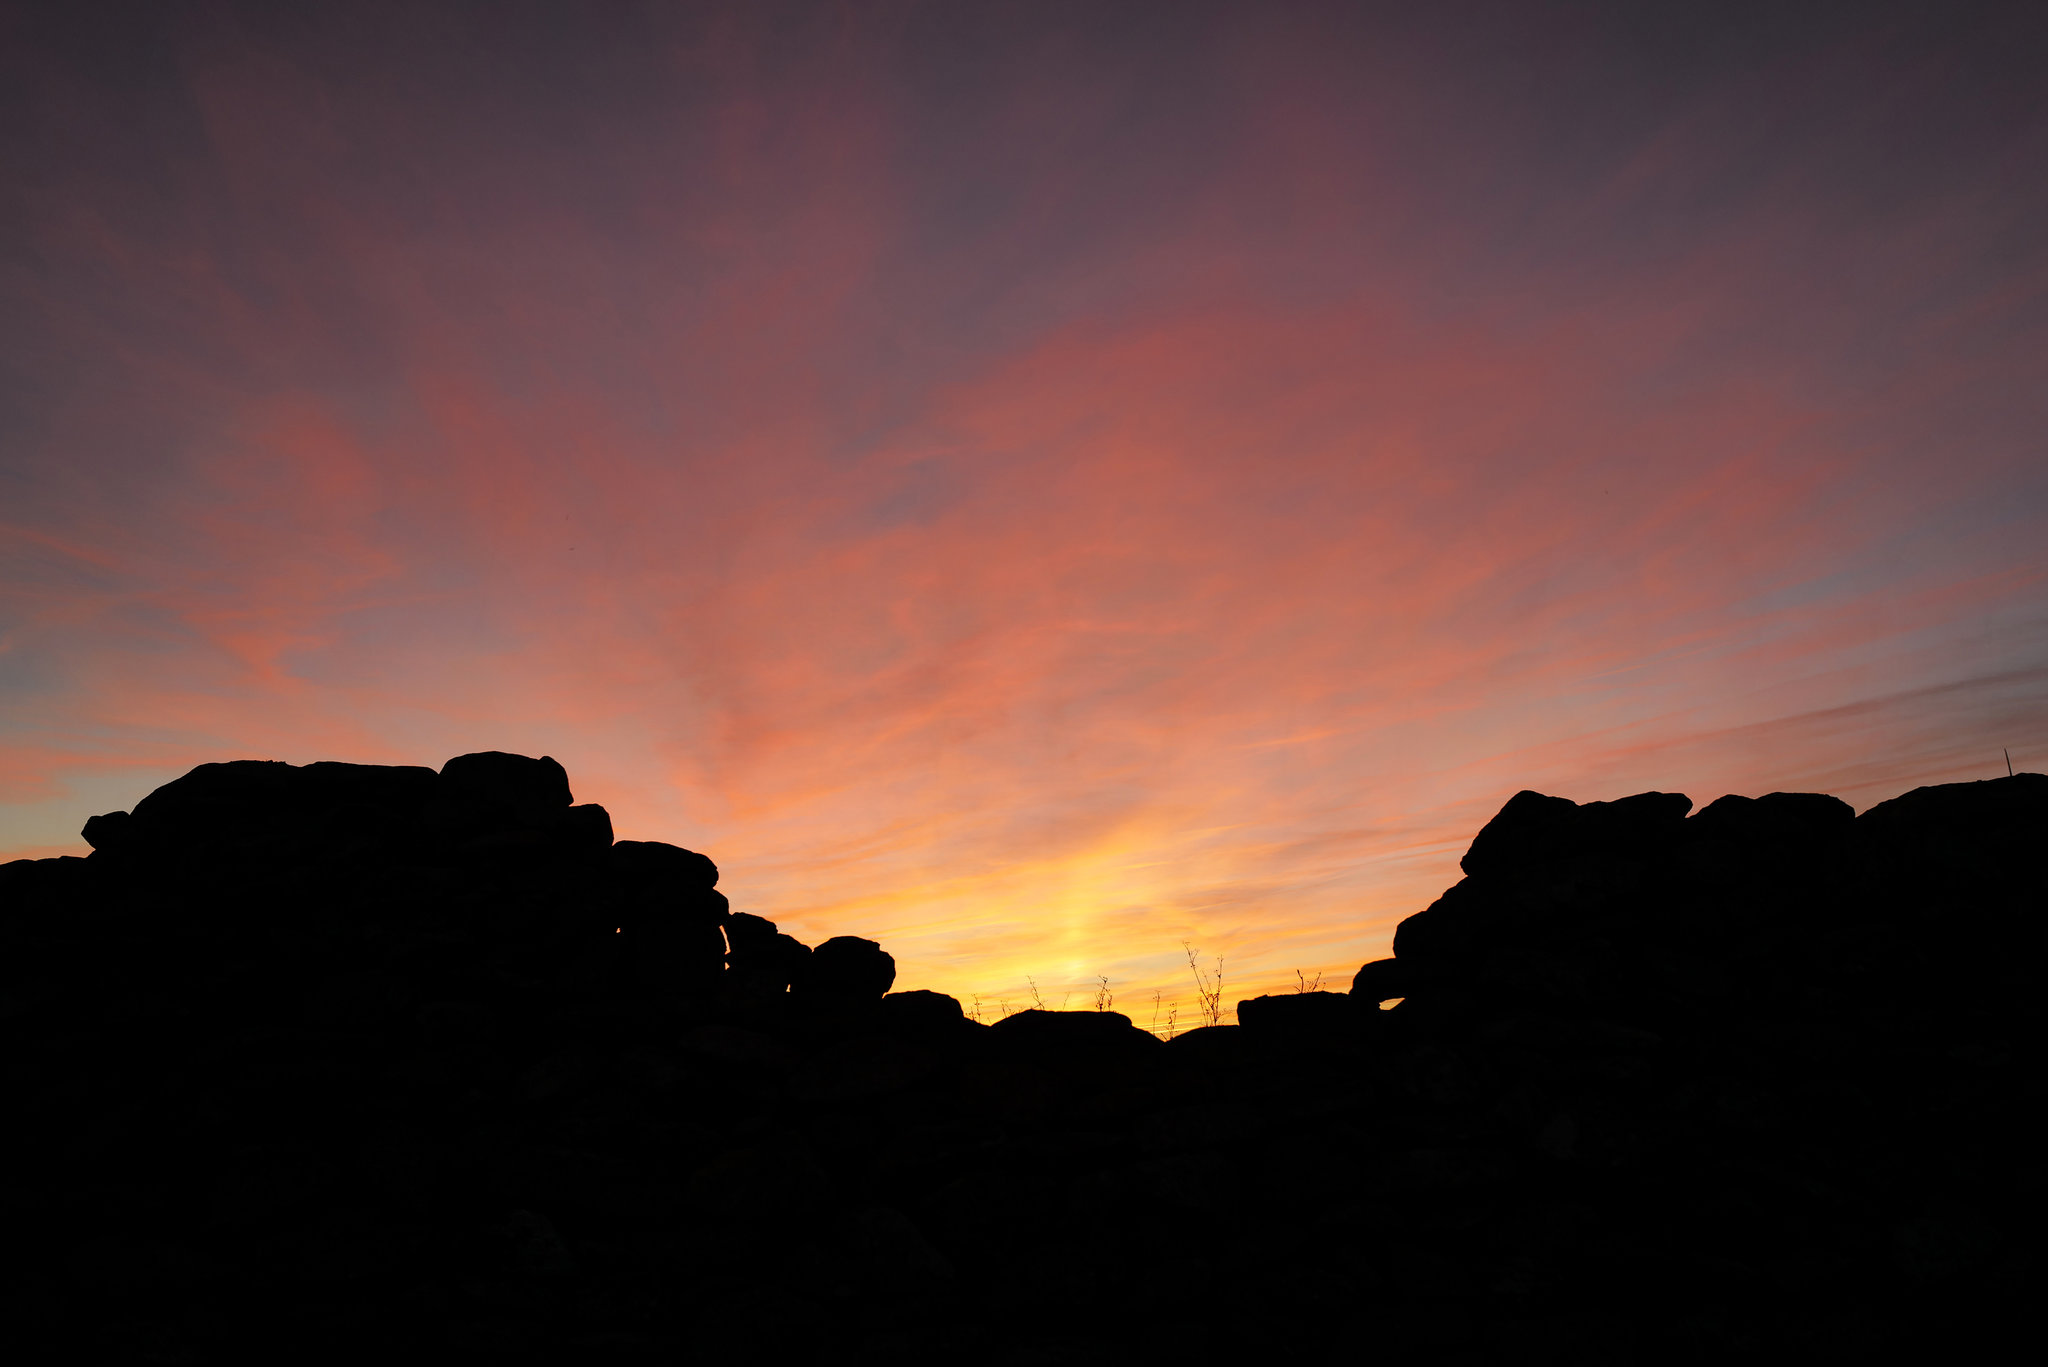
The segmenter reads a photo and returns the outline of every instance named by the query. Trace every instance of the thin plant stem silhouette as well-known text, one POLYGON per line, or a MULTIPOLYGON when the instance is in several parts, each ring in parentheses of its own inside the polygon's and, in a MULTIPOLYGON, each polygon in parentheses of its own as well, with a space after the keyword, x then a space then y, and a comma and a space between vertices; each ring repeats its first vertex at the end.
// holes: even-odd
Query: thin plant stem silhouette
POLYGON ((1198 954, 1187 941, 1182 941, 1188 963, 1197 985, 1200 1011, 1206 1024, 1212 1026, 1221 1024, 1223 1011, 1221 1005, 1224 981, 1222 956, 1217 957, 1212 975, 1201 966, 1198 954))

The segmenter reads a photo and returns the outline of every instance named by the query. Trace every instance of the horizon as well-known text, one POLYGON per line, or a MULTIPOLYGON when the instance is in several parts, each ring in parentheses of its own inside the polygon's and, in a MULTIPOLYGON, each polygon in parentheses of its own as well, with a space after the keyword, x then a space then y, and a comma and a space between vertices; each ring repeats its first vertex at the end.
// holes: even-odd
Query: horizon
MULTIPOLYGON (((1184 941, 1181 947, 1187 978, 1178 984, 1142 983, 1135 988, 1138 1001, 1122 1001, 1123 1015, 1149 1033, 1169 1039, 1205 1025, 1234 1024, 1238 1006, 1249 997, 1322 991, 1340 993, 1347 991, 1351 974, 1346 965, 1294 971, 1292 980, 1259 978, 1249 987, 1226 987, 1226 961, 1220 956, 1205 956, 1194 946, 1184 941)), ((1077 992, 1084 995, 1097 1013, 1116 1009, 1122 996, 1132 995, 1129 984, 1114 985, 1105 973, 1082 981, 1050 981, 1042 986, 1028 973, 1022 990, 987 992, 953 982, 945 985, 968 1019, 986 1025, 1025 1011, 1091 1010, 1070 1005, 1077 992)), ((2005 773, 1985 782, 1998 778, 2043 777, 2037 772, 2012 768, 2008 753, 2005 773)), ((935 990, 925 983, 907 983, 899 972, 894 991, 935 990)), ((1688 798, 1690 820, 1710 804, 1688 798)), ((1387 941, 1371 957, 1382 958, 1392 954, 1390 926, 1387 941)), ((1380 1003, 1383 1010, 1398 1006, 1403 999, 1395 996, 1380 1003)), ((856 934, 857 927, 840 926, 834 934, 856 934)), ((1451 883, 1465 877, 1454 865, 1451 883)), ((1475 829, 1465 842, 1468 847, 1480 833, 1475 829)), ((1892 796, 1899 798, 1922 789, 1918 787, 1892 796)), ((1858 817, 1872 808, 1851 809, 1858 817)), ((414 766, 438 770, 446 766, 414 766)))
POLYGON ((1140 1026, 1153 989, 1184 979, 1183 940, 1248 986, 1349 974, 1453 881, 1466 842, 1520 788, 1592 802, 1638 793, 1829 792, 1853 804, 2048 764, 2048 106, 2037 89, 2044 21, 2016 6, 1736 6, 1693 15, 1599 5, 1342 8, 1323 5, 712 7, 686 14, 370 4, 339 18, 225 3, 201 14, 111 5, 8 17, 5 287, 16 323, 1 354, 0 860, 86 852, 78 827, 202 763, 237 758, 439 764, 475 749, 553 755, 620 836, 709 853, 733 902, 811 943, 844 933, 880 940, 908 985, 961 996, 1111 990, 1140 1026))

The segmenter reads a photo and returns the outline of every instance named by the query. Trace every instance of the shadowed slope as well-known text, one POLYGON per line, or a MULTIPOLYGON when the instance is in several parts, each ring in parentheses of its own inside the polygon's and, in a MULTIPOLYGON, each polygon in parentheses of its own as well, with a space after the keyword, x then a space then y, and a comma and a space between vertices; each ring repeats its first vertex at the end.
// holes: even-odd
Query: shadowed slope
POLYGON ((2021 1123, 2041 1101, 2038 994, 2048 777, 1920 789, 1862 814, 1819 794, 1691 801, 1656 792, 1605 804, 1519 793, 1474 839, 1462 881, 1399 927, 1395 958, 1363 966, 1352 989, 1246 1000, 1238 1019, 1161 1043, 1114 1012, 1024 1012, 987 1028, 939 993, 900 991, 883 948, 851 935, 808 949, 762 918, 731 912, 710 858, 656 842, 612 842, 603 808, 578 806, 554 761, 486 753, 426 768, 210 764, 86 828, 93 856, 0 865, 8 1086, 9 1335, 92 1344, 105 1353, 203 1356, 326 1349, 761 1361, 894 1361, 977 1351, 1233 1354, 1369 1321, 1377 1350, 1424 1362, 1716 1360, 1788 1346, 1831 1361, 1995 1341, 2031 1295, 2041 1192, 2021 1123))

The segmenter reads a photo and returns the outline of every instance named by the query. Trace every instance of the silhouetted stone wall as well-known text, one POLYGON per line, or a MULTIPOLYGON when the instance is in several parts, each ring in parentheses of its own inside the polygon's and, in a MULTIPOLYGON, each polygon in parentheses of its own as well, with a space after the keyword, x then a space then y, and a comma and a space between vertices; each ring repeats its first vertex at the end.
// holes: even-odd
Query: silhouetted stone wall
POLYGON ((1323 1354, 1440 1362, 1852 1361, 1989 1350, 2032 1303, 2039 1277, 2040 964, 2048 777, 1922 788, 1861 815, 1822 794, 1723 797, 1698 813, 1673 793, 1588 804, 1521 792, 1474 838, 1460 883, 1399 927, 1394 958, 1362 966, 1352 988, 1242 1001, 1239 1021, 1161 1042, 1115 1012, 1025 1012, 983 1027, 942 994, 900 990, 886 950, 851 936, 807 948, 761 917, 731 913, 710 858, 658 842, 614 842, 603 808, 577 805, 556 762, 488 752, 429 769, 243 762, 207 765, 85 828, 93 856, 0 865, 6 1076, 6 1339, 87 1356, 189 1361, 347 1352, 774 1363, 1323 1354))

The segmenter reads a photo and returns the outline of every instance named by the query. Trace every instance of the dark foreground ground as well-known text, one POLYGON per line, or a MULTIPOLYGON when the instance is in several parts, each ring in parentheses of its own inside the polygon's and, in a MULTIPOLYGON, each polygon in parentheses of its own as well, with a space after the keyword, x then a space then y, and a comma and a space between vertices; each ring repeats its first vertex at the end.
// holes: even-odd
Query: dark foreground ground
POLYGON ((481 754, 431 769, 212 764, 87 827, 93 856, 0 865, 5 1164, 0 1166, 0 1342, 69 1356, 163 1361, 377 1355, 709 1362, 1198 1362, 1273 1357, 1472 1363, 1981 1360, 2031 1341, 2042 1289, 2041 990, 2048 776, 1921 789, 1862 814, 1817 794, 1723 799, 1700 812, 1664 793, 1583 806, 1524 792, 1475 838, 1461 883, 1401 927, 1394 959, 1364 966, 1352 990, 1242 1002, 1241 1022, 1160 1042, 1112 1012, 1025 1013, 982 1027, 935 993, 895 992, 889 956, 857 938, 806 949, 757 918, 729 914, 710 860, 669 846, 613 841, 603 809, 576 806, 554 761, 481 754))

